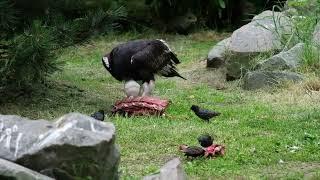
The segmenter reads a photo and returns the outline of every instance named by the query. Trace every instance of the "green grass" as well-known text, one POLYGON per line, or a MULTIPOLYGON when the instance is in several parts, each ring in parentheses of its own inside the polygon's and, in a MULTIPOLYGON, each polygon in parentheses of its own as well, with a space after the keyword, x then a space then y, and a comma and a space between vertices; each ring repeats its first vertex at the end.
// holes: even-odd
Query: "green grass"
POLYGON ((0 114, 17 114, 31 118, 55 119, 66 113, 74 111, 89 114, 99 109, 109 110, 116 100, 123 98, 124 94, 121 89, 123 84, 113 79, 103 67, 100 60, 102 55, 119 43, 138 38, 162 38, 167 40, 182 61, 179 71, 190 80, 186 81, 176 78, 168 79, 157 77, 155 95, 173 101, 163 117, 137 117, 125 118, 117 116, 107 119, 115 124, 117 131, 117 138, 116 143, 120 145, 121 153, 120 171, 122 179, 139 179, 145 175, 156 172, 166 162, 174 157, 181 157, 187 175, 193 179, 221 178, 234 179, 242 178, 257 179, 283 178, 288 179, 300 179, 304 177, 312 177, 316 179, 320 177, 320 132, 319 128, 320 120, 320 91, 306 91, 305 84, 297 85, 289 85, 285 88, 262 91, 245 91, 238 87, 239 82, 225 82, 222 70, 215 70, 205 69, 204 61, 210 48, 222 37, 212 32, 203 32, 186 36, 159 34, 124 34, 98 38, 84 45, 68 48, 60 52, 59 60, 65 62, 63 70, 54 74, 50 79, 50 83, 45 87, 39 86, 37 91, 29 96, 20 96, 10 102, 1 105, 0 114), (214 159, 197 159, 189 162, 178 150, 179 144, 197 145, 197 137, 203 133, 209 133, 215 136, 215 142, 226 145, 226 156, 214 159), (223 114, 210 123, 201 122, 190 110, 191 104, 197 104, 203 107, 217 110, 223 114), (292 145, 301 148, 295 152, 290 152, 292 145))

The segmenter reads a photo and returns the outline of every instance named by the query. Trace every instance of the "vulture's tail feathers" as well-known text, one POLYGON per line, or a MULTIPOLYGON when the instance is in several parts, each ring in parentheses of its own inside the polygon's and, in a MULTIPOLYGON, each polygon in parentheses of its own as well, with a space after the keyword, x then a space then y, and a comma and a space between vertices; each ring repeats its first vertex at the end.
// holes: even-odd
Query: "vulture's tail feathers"
POLYGON ((167 65, 158 73, 165 77, 174 77, 176 76, 181 78, 185 80, 187 80, 187 79, 180 75, 176 70, 175 66, 171 65, 167 64, 169 65, 167 65))
POLYGON ((175 76, 179 77, 185 80, 188 80, 179 74, 179 73, 175 71, 176 75, 175 76))
POLYGON ((176 64, 180 64, 180 62, 178 58, 177 57, 173 52, 169 51, 168 53, 170 57, 171 60, 176 64))

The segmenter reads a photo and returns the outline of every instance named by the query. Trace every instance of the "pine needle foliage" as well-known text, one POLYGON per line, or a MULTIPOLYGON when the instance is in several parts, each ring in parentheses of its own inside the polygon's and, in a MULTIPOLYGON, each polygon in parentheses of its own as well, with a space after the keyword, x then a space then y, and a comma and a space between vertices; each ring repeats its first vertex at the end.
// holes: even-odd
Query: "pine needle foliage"
POLYGON ((0 15, 0 39, 7 39, 10 34, 11 36, 13 32, 16 28, 16 26, 18 22, 18 16, 17 18, 18 13, 11 2, 7 0, 4 0, 0 1, 0 10, 1 8, 0 15))
POLYGON ((99 9, 94 11, 90 11, 86 14, 84 18, 81 19, 83 24, 82 23, 83 28, 82 29, 86 31, 88 34, 93 35, 102 34, 106 34, 107 32, 115 30, 121 27, 121 26, 118 21, 124 20, 127 15, 127 14, 124 7, 120 6, 121 7, 113 7, 107 10, 103 10, 102 8, 99 9))
POLYGON ((54 36, 51 31, 47 28, 39 21, 34 21, 28 30, 21 34, 13 38, 9 45, 8 50, 8 55, 5 59, 1 61, 1 78, 5 84, 1 84, 19 89, 27 86, 31 86, 33 83, 37 83, 44 82, 47 76, 51 73, 59 69, 59 63, 55 58, 54 52, 53 50, 57 47, 55 41, 54 36))
POLYGON ((121 29, 121 22, 125 21, 127 14, 126 9, 122 6, 115 5, 108 8, 101 7, 96 9, 90 9, 84 12, 80 15, 72 19, 68 18, 61 13, 60 14, 56 12, 50 14, 51 17, 47 19, 47 23, 52 27, 57 37, 58 42, 63 46, 67 46, 76 43, 82 42, 91 37, 92 36, 106 34, 111 31, 115 31, 121 29))
POLYGON ((49 75, 57 70, 61 67, 61 63, 57 62, 55 55, 57 49, 85 41, 93 35, 104 34, 121 27, 119 22, 125 20, 127 14, 125 8, 115 3, 108 2, 101 6, 100 0, 70 0, 66 1, 58 0, 59 1, 44 0, 41 4, 37 5, 35 0, 29 0, 28 3, 18 1, 4 0, 0 2, 0 34, 1 39, 0 42, 0 93, 5 89, 20 89, 27 88, 46 81, 49 75), (37 7, 36 11, 33 7, 37 7))

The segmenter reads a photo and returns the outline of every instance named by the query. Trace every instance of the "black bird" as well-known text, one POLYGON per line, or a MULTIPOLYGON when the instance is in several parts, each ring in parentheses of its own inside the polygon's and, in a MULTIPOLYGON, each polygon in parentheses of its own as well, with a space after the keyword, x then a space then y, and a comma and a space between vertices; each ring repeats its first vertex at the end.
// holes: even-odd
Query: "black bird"
POLYGON ((208 122, 209 122, 210 119, 216 116, 218 116, 222 113, 217 112, 204 109, 202 109, 198 106, 196 105, 192 105, 191 108, 192 111, 200 118, 208 122))
POLYGON ((140 95, 140 84, 137 83, 138 80, 142 85, 142 95, 150 95, 154 88, 155 74, 157 74, 166 77, 172 77, 176 76, 185 79, 177 72, 176 65, 180 63, 180 62, 176 55, 172 52, 167 43, 163 40, 157 40, 136 40, 121 44, 113 48, 111 52, 103 56, 102 61, 103 65, 109 72, 113 77, 119 81, 125 81, 125 91, 128 96, 136 96, 140 95))
POLYGON ((213 138, 209 135, 202 135, 198 137, 198 141, 201 146, 205 148, 211 146, 213 143, 213 138))
POLYGON ((189 157, 197 157, 204 156, 205 150, 203 148, 195 146, 181 145, 179 146, 179 150, 185 154, 186 157, 187 155, 187 159, 189 157))
POLYGON ((91 113, 91 117, 92 117, 100 121, 104 121, 105 115, 104 110, 99 110, 99 111, 92 114, 91 113))

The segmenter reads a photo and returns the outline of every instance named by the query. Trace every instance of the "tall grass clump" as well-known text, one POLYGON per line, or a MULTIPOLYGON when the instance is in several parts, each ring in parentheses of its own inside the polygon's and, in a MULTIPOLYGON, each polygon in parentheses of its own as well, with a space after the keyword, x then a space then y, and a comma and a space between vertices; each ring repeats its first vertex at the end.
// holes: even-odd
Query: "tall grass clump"
POLYGON ((313 44, 305 44, 303 51, 302 58, 302 62, 303 66, 302 67, 302 71, 309 72, 315 72, 316 74, 316 75, 320 76, 320 58, 319 47, 317 44, 316 48, 313 44))
POLYGON ((301 60, 302 58, 302 71, 315 72, 319 74, 320 62, 320 52, 319 54, 320 43, 315 41, 314 36, 314 32, 318 29, 319 31, 318 23, 320 19, 320 0, 307 0, 305 1, 301 1, 294 5, 299 8, 300 6, 301 11, 305 11, 307 13, 300 13, 292 18, 293 22, 295 35, 299 42, 303 42, 305 44, 302 55, 301 60), (308 9, 308 5, 312 10, 308 9))

